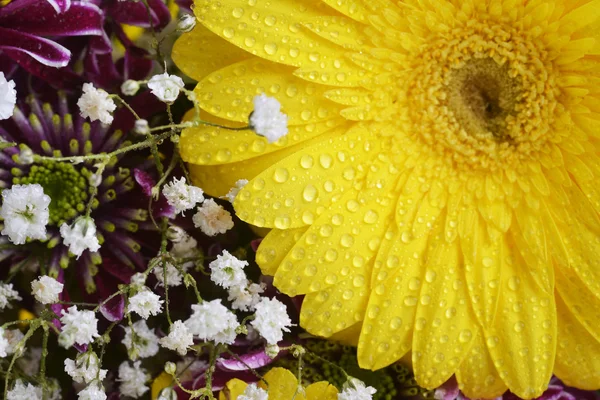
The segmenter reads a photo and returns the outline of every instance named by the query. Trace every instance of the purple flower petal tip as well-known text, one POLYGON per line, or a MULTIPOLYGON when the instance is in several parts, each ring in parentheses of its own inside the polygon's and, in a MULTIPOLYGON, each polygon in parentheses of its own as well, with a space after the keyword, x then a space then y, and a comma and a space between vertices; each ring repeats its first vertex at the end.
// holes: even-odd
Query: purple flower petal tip
POLYGON ((115 322, 119 321, 123 319, 124 315, 125 304, 123 296, 120 295, 112 299, 99 308, 101 313, 107 320, 111 322, 115 322))
POLYGON ((247 354, 239 355, 239 360, 235 358, 222 358, 217 360, 216 366, 222 370, 237 371, 245 371, 250 368, 255 369, 263 367, 274 361, 266 354, 265 349, 261 349, 261 350, 248 353, 247 354))
POLYGON ((152 188, 154 187, 155 183, 154 179, 150 175, 144 171, 136 168, 134 171, 134 178, 141 188, 144 194, 149 197, 152 196, 152 188))
POLYGON ((259 246, 263 239, 261 238, 253 240, 250 242, 251 248, 252 248, 254 252, 256 252, 259 246))

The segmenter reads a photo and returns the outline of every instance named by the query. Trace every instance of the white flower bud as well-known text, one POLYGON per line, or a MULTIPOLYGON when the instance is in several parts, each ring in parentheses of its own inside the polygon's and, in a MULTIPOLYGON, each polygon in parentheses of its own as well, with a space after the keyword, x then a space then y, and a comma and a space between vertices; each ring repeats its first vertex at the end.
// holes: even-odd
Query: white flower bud
POLYGON ((90 175, 88 180, 90 185, 90 186, 98 188, 102 182, 102 175, 97 173, 94 173, 90 175))
POLYGON ((146 135, 151 132, 150 131, 149 125, 147 120, 144 119, 140 119, 135 121, 134 130, 133 128, 134 133, 135 133, 139 135, 146 135))
POLYGON ((20 153, 18 157, 18 162, 23 165, 29 165, 33 163, 34 161, 34 154, 30 148, 26 147, 20 152, 20 153))
POLYGON ((139 83, 137 81, 131 80, 126 80, 121 86, 121 92, 126 96, 131 96, 135 95, 138 91, 140 87, 139 83))
POLYGON ((175 363, 171 362, 167 362, 165 365, 164 369, 167 374, 171 375, 175 375, 176 373, 177 368, 175 363))
POLYGON ((279 346, 277 344, 273 344, 271 345, 267 345, 265 349, 265 352, 269 358, 273 359, 279 354, 280 350, 279 346))
POLYGON ((180 19, 178 23, 178 30, 182 32, 189 32, 195 27, 196 23, 196 18, 192 15, 188 14, 184 14, 180 19))

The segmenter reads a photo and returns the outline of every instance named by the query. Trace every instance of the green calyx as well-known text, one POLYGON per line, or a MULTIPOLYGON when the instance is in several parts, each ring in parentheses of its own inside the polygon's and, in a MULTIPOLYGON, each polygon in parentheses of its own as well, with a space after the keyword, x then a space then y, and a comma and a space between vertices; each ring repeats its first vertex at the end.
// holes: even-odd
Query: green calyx
POLYGON ((39 184, 44 188, 44 193, 51 197, 51 201, 49 206, 50 222, 51 225, 60 226, 62 223, 71 221, 84 212, 89 198, 89 177, 92 173, 85 168, 77 169, 73 164, 64 162, 44 161, 38 164, 32 165, 27 176, 13 177, 13 184, 39 184))

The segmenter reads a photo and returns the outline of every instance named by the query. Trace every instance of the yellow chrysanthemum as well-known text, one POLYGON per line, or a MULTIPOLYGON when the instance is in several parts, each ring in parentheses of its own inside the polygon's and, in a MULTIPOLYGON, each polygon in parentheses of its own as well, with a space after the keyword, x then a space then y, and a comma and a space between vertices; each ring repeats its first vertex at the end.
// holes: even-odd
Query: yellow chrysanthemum
POLYGON ((256 258, 264 272, 275 276, 274 285, 289 295, 305 294, 300 323, 310 332, 323 336, 355 336, 361 366, 376 369, 391 364, 410 351, 417 381, 426 388, 437 387, 454 374, 469 397, 495 397, 509 388, 524 399, 541 395, 553 372, 572 387, 600 389, 600 190, 593 181, 600 176, 600 40, 600 0, 196 0, 195 13, 202 25, 178 41, 173 56, 184 72, 201 81, 195 90, 203 109, 225 126, 243 126, 252 110, 252 97, 263 92, 278 98, 289 117, 289 134, 272 145, 248 130, 239 132, 210 127, 189 129, 182 135, 181 150, 197 182, 213 195, 224 195, 240 178, 253 179, 236 197, 235 208, 241 219, 258 226, 274 228, 263 241, 256 258))
MULTIPOLYGON (((305 388, 303 394, 298 387, 298 381, 294 374, 288 370, 283 368, 274 368, 265 374, 264 379, 268 384, 268 388, 263 381, 258 382, 257 386, 268 391, 269 399, 284 400, 337 400, 338 391, 336 387, 331 385, 325 381, 314 383, 305 388)), ((232 379, 227 383, 225 388, 219 393, 219 400, 234 400, 245 391, 248 384, 238 379, 232 379)))

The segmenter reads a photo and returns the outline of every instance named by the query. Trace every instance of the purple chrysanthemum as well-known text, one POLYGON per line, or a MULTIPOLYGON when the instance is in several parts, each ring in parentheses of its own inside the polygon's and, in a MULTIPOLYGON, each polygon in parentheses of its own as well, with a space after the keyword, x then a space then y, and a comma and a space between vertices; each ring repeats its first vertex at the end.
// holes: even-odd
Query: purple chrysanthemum
MULTIPOLYGON (((114 292, 118 282, 128 282, 130 276, 137 271, 145 269, 149 254, 145 255, 143 250, 149 247, 157 237, 147 212, 148 200, 135 182, 130 165, 140 169, 153 164, 145 158, 138 159, 130 154, 114 157, 103 172, 97 195, 91 202, 91 188, 88 177, 97 170, 93 165, 99 161, 87 161, 79 164, 51 160, 30 164, 19 163, 19 155, 25 148, 13 147, 0 152, 0 187, 9 188, 15 184, 40 184, 51 198, 47 241, 33 241, 24 245, 13 245, 4 237, 0 238, 0 260, 13 267, 22 262, 39 266, 44 273, 66 280, 76 274, 80 288, 85 288, 84 298, 98 300, 114 292), (60 236, 59 227, 64 223, 71 224, 77 217, 84 215, 89 205, 98 230, 98 237, 102 245, 98 252, 86 251, 77 259, 70 255, 60 236)), ((127 109, 120 109, 114 113, 114 123, 108 128, 98 122, 90 123, 83 120, 76 109, 71 109, 73 102, 61 94, 54 105, 41 102, 32 96, 16 108, 13 117, 0 123, 0 136, 6 140, 26 145, 36 154, 47 156, 73 156, 111 152, 128 144, 127 135, 135 121, 127 109)), ((163 108, 148 93, 143 93, 130 103, 147 117, 163 108)))

